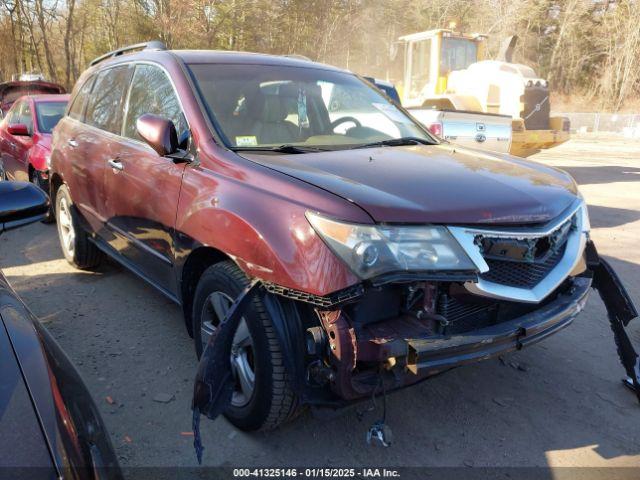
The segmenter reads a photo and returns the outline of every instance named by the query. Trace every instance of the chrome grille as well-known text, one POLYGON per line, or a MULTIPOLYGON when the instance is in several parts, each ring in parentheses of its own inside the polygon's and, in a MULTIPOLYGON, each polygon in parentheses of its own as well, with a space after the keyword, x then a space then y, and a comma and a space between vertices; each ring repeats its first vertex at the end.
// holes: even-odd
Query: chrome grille
POLYGON ((470 292, 481 296, 519 302, 536 303, 541 301, 557 288, 578 265, 584 253, 589 230, 588 216, 582 200, 577 200, 563 215, 545 225, 521 226, 511 228, 491 227, 449 226, 448 229, 464 249, 478 268, 479 273, 477 282, 467 282, 463 285, 470 292))
POLYGON ((565 252, 566 244, 560 249, 548 256, 545 260, 531 263, 491 259, 486 259, 489 271, 480 275, 482 279, 498 284, 512 286, 520 288, 532 288, 542 281, 558 264, 565 252))
POLYGON ((482 279, 493 283, 520 288, 532 288, 539 284, 560 262, 566 250, 567 238, 576 225, 576 216, 573 215, 548 235, 526 239, 495 237, 480 235, 475 239, 489 268, 487 272, 480 275, 482 279))

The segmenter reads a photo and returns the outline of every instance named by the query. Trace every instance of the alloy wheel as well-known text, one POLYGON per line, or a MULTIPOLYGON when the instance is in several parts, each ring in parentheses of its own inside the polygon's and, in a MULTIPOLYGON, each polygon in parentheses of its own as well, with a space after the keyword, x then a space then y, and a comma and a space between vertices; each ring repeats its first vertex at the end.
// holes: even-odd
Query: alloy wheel
POLYGON ((70 208, 70 206, 66 198, 62 196, 59 202, 58 227, 61 243, 69 257, 73 257, 75 245, 75 230, 73 226, 70 208))
MULTIPOLYGON (((234 376, 236 382, 232 398, 232 405, 236 407, 243 407, 249 403, 255 390, 255 373, 253 347, 253 341, 245 318, 241 318, 234 336, 231 352, 231 364, 234 376)), ((201 321, 201 337, 203 352, 211 336, 215 331, 221 320, 225 318, 233 302, 232 298, 223 292, 217 291, 209 295, 203 309, 201 321)))

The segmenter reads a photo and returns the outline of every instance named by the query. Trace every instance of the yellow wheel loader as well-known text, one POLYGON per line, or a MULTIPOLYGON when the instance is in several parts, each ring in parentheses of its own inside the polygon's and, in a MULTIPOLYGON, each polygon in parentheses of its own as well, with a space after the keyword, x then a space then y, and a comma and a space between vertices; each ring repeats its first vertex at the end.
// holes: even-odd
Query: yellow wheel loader
POLYGON ((513 133, 510 153, 524 157, 568 141, 570 123, 566 117, 550 117, 549 86, 546 80, 538 77, 530 67, 512 62, 513 51, 517 40, 516 36, 509 37, 503 44, 497 60, 485 60, 485 35, 476 34, 472 35, 461 34, 448 29, 437 29, 404 36, 399 39, 404 46, 404 76, 401 87, 402 104, 406 107, 416 107, 502 114, 511 116, 513 133))

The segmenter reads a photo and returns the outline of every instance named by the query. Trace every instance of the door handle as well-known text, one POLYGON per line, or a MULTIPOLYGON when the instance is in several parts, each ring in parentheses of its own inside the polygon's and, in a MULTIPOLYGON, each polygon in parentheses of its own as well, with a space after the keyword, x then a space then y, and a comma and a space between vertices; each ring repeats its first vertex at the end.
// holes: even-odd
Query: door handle
POLYGON ((69 143, 67 144, 73 148, 77 147, 78 145, 77 141, 76 141, 73 139, 69 139, 67 143, 69 143))
POLYGON ((124 170, 124 166, 123 165, 120 161, 119 159, 112 159, 108 161, 108 163, 112 168, 120 171, 124 170))

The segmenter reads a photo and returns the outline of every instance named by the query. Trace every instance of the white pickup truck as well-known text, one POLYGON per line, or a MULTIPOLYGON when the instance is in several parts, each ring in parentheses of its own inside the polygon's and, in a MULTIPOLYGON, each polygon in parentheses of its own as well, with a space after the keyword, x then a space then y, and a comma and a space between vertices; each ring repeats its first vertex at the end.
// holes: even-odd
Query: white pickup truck
MULTIPOLYGON (((512 120, 511 116, 458 109, 449 99, 442 99, 442 101, 433 103, 429 108, 422 107, 408 108, 408 112, 431 132, 437 136, 453 143, 468 147, 503 153, 509 153, 512 137, 512 120)), ((398 103, 400 98, 393 84, 385 81, 368 77, 364 78, 369 81, 398 103)))
POLYGON ((410 114, 427 128, 432 133, 453 143, 468 147, 472 147, 496 152, 509 153, 512 135, 512 120, 510 116, 455 110, 441 110, 421 108, 412 108, 408 110, 410 114))

